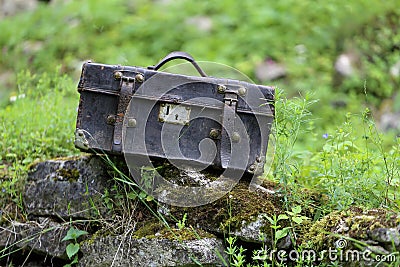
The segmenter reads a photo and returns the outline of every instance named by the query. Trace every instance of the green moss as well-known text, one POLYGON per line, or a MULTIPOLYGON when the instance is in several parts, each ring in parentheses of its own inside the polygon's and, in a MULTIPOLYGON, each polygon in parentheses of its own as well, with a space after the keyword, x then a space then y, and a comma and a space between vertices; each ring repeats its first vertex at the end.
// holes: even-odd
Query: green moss
POLYGON ((103 228, 88 236, 86 236, 86 238, 79 243, 82 245, 84 244, 91 245, 99 241, 97 240, 102 237, 110 236, 111 235, 115 235, 115 234, 112 230, 108 229, 106 230, 103 228))
POLYGON ((396 213, 381 209, 365 210, 355 207, 353 207, 347 210, 339 212, 333 212, 312 225, 309 231, 304 236, 304 242, 308 241, 308 245, 318 249, 325 249, 334 245, 333 243, 338 239, 337 235, 342 235, 359 240, 366 239, 368 232, 377 228, 388 228, 397 226, 397 215, 396 213))
POLYGON ((83 153, 80 154, 75 156, 58 157, 57 157, 52 160, 63 161, 76 161, 81 159, 83 157, 81 156, 94 157, 93 154, 83 153))
POLYGON ((153 220, 143 223, 143 226, 133 233, 133 238, 159 238, 163 239, 163 238, 171 240, 192 240, 200 238, 207 238, 207 237, 211 238, 215 236, 201 229, 197 229, 195 230, 191 227, 186 227, 182 229, 167 228, 158 221, 153 220))
POLYGON ((159 232, 159 235, 153 237, 156 238, 165 238, 171 240, 181 240, 179 241, 186 240, 193 240, 201 238, 214 238, 215 236, 201 229, 197 229, 195 230, 192 228, 186 228, 182 229, 164 229, 159 232))
POLYGON ((320 220, 313 224, 308 233, 305 233, 303 240, 306 242, 309 242, 311 246, 318 248, 316 249, 322 248, 329 238, 329 234, 327 233, 333 232, 334 229, 337 225, 341 219, 341 215, 340 213, 336 211, 324 217, 320 220))
POLYGON ((57 173, 61 176, 66 179, 68 179, 69 182, 75 182, 79 179, 80 175, 80 174, 79 170, 74 168, 75 169, 61 169, 57 170, 57 173))
POLYGON ((164 226, 157 220, 151 220, 149 221, 140 223, 143 225, 140 228, 134 232, 133 235, 136 238, 141 238, 150 236, 154 236, 157 232, 164 228, 164 226))
POLYGON ((81 246, 83 244, 91 245, 95 243, 97 238, 100 236, 99 232, 101 231, 98 231, 96 232, 88 238, 84 240, 81 243, 80 241, 81 246))
POLYGON ((239 187, 234 190, 227 196, 226 200, 228 207, 228 213, 230 208, 230 213, 228 217, 225 221, 221 223, 221 228, 224 230, 228 228, 234 229, 242 226, 243 222, 248 223, 255 220, 260 213, 270 215, 282 212, 280 206, 281 208, 281 203, 275 200, 262 198, 258 193, 249 191, 248 187, 244 187, 240 184, 239 187))
MULTIPOLYGON (((271 216, 274 214, 280 214, 284 212, 282 208, 282 197, 277 194, 269 194, 257 191, 250 191, 247 183, 240 182, 225 196, 211 203, 202 206, 186 208, 178 207, 174 206, 170 207, 170 216, 167 216, 170 222, 175 223, 177 218, 182 218, 186 212, 187 220, 186 225, 199 226, 203 229, 213 232, 225 232, 238 230, 245 225, 255 221, 260 214, 264 214, 271 216)), ((161 235, 171 236, 177 235, 184 239, 193 237, 191 231, 187 232, 178 232, 165 229, 158 221, 149 221, 142 225, 134 234, 137 237, 148 237, 156 234, 161 235)), ((268 234, 270 231, 268 223, 265 230, 268 234)))
POLYGON ((282 213, 282 206, 281 197, 272 194, 268 194, 261 192, 249 191, 248 184, 241 182, 234 187, 233 190, 223 197, 213 202, 206 205, 193 208, 187 208, 171 207, 170 212, 174 218, 181 218, 187 212, 187 225, 199 225, 204 229, 217 232, 228 232, 228 230, 233 231, 240 228, 245 224, 255 221, 260 214, 266 214, 270 216, 282 213))

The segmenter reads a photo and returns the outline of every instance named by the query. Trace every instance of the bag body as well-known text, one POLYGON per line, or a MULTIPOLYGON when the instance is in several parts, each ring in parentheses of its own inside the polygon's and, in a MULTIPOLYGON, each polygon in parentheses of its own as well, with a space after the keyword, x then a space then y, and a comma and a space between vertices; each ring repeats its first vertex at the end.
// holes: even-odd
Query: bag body
POLYGON ((177 164, 224 169, 237 169, 254 174, 262 173, 271 129, 274 117, 274 91, 272 87, 252 84, 236 80, 208 77, 201 71, 202 77, 175 74, 158 71, 159 66, 146 68, 140 67, 113 65, 86 62, 83 66, 78 88, 80 96, 75 136, 75 146, 83 151, 92 151, 120 155, 149 158, 150 160, 165 159, 177 164))

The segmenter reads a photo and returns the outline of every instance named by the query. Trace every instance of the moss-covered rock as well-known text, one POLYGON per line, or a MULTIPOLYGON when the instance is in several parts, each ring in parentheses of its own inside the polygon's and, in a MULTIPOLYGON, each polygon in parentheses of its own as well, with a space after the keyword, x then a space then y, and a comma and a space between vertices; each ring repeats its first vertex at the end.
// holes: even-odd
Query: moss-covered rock
POLYGON ((108 167, 101 158, 93 156, 84 156, 80 157, 74 157, 51 160, 35 164, 30 167, 24 192, 24 201, 26 205, 26 212, 30 215, 59 217, 67 219, 74 218, 81 218, 92 219, 108 213, 103 201, 104 192, 112 185, 108 167))
MULTIPOLYGON (((354 207, 348 210, 332 212, 313 224, 308 218, 314 218, 319 206, 326 200, 324 195, 310 190, 290 191, 276 183, 265 180, 257 186, 249 188, 249 183, 244 180, 239 182, 228 194, 206 205, 194 207, 177 207, 155 202, 135 192, 130 196, 130 187, 124 187, 124 183, 112 183, 112 168, 100 158, 95 156, 82 156, 82 157, 58 159, 32 165, 28 177, 24 198, 28 214, 32 218, 40 218, 39 224, 46 217, 95 219, 93 214, 101 215, 104 220, 99 220, 97 225, 84 227, 92 234, 82 244, 83 259, 81 263, 90 266, 107 266, 113 262, 115 266, 128 266, 139 263, 137 266, 189 266, 194 263, 192 255, 196 255, 205 265, 217 266, 222 263, 216 254, 224 254, 223 238, 229 235, 235 236, 243 242, 262 243, 267 247, 276 247, 280 249, 298 248, 299 245, 320 251, 335 247, 340 239, 347 240, 349 249, 369 249, 377 253, 390 253, 395 249, 400 250, 400 219, 399 214, 382 209, 366 210, 354 207), (286 218, 278 222, 280 229, 289 226, 293 234, 279 239, 278 244, 274 242, 274 232, 269 219, 284 213, 286 218), (108 214, 105 209, 106 199, 113 196, 122 203, 120 207, 112 200, 119 213, 108 214), (296 223, 292 216, 298 216, 303 218, 301 223, 296 223), (301 205, 296 215, 291 214, 297 204, 301 205), (120 261, 121 256, 130 258, 128 263, 120 261), (286 199, 290 199, 291 207, 285 207, 289 203, 286 199), (179 261, 174 259, 179 255, 179 261)), ((46 232, 47 237, 39 248, 30 243, 20 243, 23 248, 33 248, 39 252, 43 251, 56 258, 65 257, 63 253, 66 244, 60 244, 65 231, 63 227, 63 234, 56 237, 52 231, 46 232), (53 245, 46 240, 59 240, 53 245)), ((199 185, 195 174, 174 171, 171 166, 163 166, 164 175, 169 173, 169 179, 174 179, 174 174, 181 184, 199 185)), ((37 231, 33 222, 23 226, 28 228, 20 232, 31 233, 37 231)), ((208 173, 207 181, 212 182, 216 180, 214 174, 208 173)), ((0 234, 0 247, 9 240, 0 234)))
POLYGON ((273 191, 266 192, 261 190, 253 191, 249 191, 249 183, 241 182, 235 186, 233 190, 223 197, 213 202, 203 206, 186 208, 176 207, 168 207, 168 213, 167 218, 171 221, 182 218, 187 213, 187 225, 207 231, 222 236, 229 233, 237 235, 243 240, 253 242, 260 242, 259 237, 260 232, 270 233, 269 223, 262 215, 271 216, 282 213, 282 201, 281 196, 273 191))
MULTIPOLYGON (((382 209, 365 210, 355 207, 353 207, 348 210, 339 212, 337 211, 326 216, 312 225, 308 232, 304 233, 304 245, 312 247, 319 250, 322 250, 335 247, 335 242, 342 238, 350 240, 356 240, 362 243, 368 244, 372 241, 378 243, 391 237, 392 237, 397 249, 400 249, 400 242, 394 234, 397 230, 400 239, 400 215, 394 212, 382 209), (382 234, 378 235, 380 231, 382 234)), ((393 247, 388 249, 390 250, 394 248, 393 247)))
POLYGON ((149 238, 147 239, 156 238, 165 238, 171 240, 191 240, 203 238, 215 238, 216 236, 201 229, 196 229, 192 227, 188 227, 176 228, 167 227, 160 222, 155 220, 152 220, 147 222, 143 223, 143 226, 136 230, 133 234, 134 238, 149 238))
POLYGON ((129 235, 120 235, 118 236, 108 236, 98 237, 90 242, 82 242, 81 251, 83 255, 79 262, 79 266, 141 266, 145 267, 172 266, 198 266, 197 262, 203 266, 224 266, 219 254, 226 258, 224 252, 224 246, 222 240, 215 238, 204 238, 179 241, 166 238, 133 238, 129 235))

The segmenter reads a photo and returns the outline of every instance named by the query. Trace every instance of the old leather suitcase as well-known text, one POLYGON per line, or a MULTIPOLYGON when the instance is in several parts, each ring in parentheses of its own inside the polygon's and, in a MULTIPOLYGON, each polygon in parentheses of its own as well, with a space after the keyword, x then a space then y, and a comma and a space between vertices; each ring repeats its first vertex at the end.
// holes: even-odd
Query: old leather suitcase
POLYGON ((189 54, 182 52, 172 52, 156 65, 147 68, 115 65, 109 65, 87 62, 83 66, 78 88, 80 95, 75 137, 75 146, 84 151, 145 157, 151 160, 163 159, 178 164, 213 168, 222 170, 228 168, 254 174, 262 173, 271 128, 274 117, 274 88, 266 86, 256 85, 241 81, 228 79, 208 77, 189 54), (157 71, 164 63, 176 58, 188 60, 200 73, 201 77, 181 75, 157 71))

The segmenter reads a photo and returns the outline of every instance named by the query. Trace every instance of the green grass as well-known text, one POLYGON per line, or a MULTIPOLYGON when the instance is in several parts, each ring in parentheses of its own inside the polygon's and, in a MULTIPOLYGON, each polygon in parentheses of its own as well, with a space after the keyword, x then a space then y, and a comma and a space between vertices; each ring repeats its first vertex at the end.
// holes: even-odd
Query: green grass
POLYGON ((1 124, 0 155, 0 159, 5 160, 9 163, 16 163, 29 164, 36 160, 41 160, 52 157, 66 155, 73 153, 73 136, 78 100, 79 95, 75 91, 75 84, 69 77, 62 75, 57 71, 51 74, 34 75, 28 71, 22 72, 18 75, 18 96, 16 100, 0 111, 1 124))
POLYGON ((18 76, 18 96, 16 100, 0 110, 0 186, 2 190, 0 194, 0 205, 5 207, 10 199, 19 202, 19 190, 28 167, 33 162, 62 156, 66 156, 79 153, 73 147, 74 130, 76 119, 76 112, 78 101, 78 95, 75 89, 75 82, 58 71, 38 75, 32 74, 28 71, 22 71, 18 76))
POLYGON ((269 178, 279 182, 287 187, 290 204, 300 200, 303 188, 312 189, 327 195, 329 199, 328 203, 320 207, 323 212, 345 209, 352 205, 369 208, 386 207, 398 210, 400 206, 398 193, 400 182, 400 167, 398 163, 400 158, 400 139, 393 134, 383 134, 378 131, 369 110, 365 108, 364 112, 343 114, 344 122, 338 125, 329 125, 322 131, 317 130, 315 120, 319 118, 310 112, 308 108, 318 104, 306 97, 287 100, 283 94, 279 96, 276 105, 276 150, 273 167, 273 172, 269 173, 269 178), (294 193, 298 190, 298 194, 294 193))

